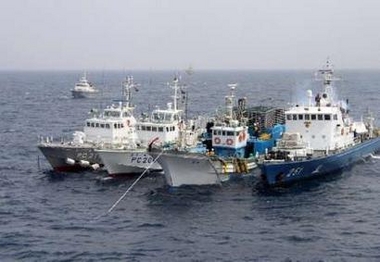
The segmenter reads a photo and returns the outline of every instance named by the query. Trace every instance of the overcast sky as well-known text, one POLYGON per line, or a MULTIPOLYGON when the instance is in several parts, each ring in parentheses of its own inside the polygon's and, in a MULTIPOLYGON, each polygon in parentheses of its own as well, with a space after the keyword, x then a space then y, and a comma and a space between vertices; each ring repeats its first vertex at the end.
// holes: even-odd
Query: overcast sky
POLYGON ((187 68, 190 64, 195 70, 202 69, 305 69, 316 68, 329 56, 335 65, 341 69, 348 68, 371 68, 380 69, 380 0, 166 0, 1 0, 0 5, 0 69, 83 69, 87 70, 164 69, 177 70, 187 68))

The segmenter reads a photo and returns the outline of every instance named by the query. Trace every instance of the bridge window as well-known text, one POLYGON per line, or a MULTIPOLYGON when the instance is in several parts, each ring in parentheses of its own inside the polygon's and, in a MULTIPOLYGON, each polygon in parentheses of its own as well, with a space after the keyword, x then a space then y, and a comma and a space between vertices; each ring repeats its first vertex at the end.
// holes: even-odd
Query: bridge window
POLYGON ((147 131, 151 131, 152 129, 152 127, 151 126, 147 126, 146 129, 147 131))
POLYGON ((110 127, 110 125, 108 124, 106 124, 106 128, 109 129, 110 127))
POLYGON ((237 136, 237 132, 229 131, 225 132, 227 133, 227 136, 237 136))
POLYGON ((318 116, 317 114, 318 120, 323 120, 323 115, 322 114, 318 114, 318 116))
POLYGON ((324 115, 324 120, 329 121, 331 120, 331 115, 327 114, 324 115))
POLYGON ((99 127, 99 123, 96 123, 95 127, 96 126, 98 129, 99 127))
POLYGON ((311 120, 316 120, 316 115, 314 114, 311 115, 311 120))
POLYGON ((152 127, 152 131, 155 132, 157 132, 157 127, 152 127))
POLYGON ((158 131, 161 132, 163 132, 164 131, 163 127, 158 127, 158 131))
POLYGON ((303 120, 303 114, 299 114, 298 117, 299 120, 303 120))
POLYGON ((310 115, 309 114, 305 114, 305 120, 310 120, 310 115))
POLYGON ((104 124, 100 124, 100 127, 103 128, 105 127, 104 124))
POLYGON ((333 117, 334 120, 338 120, 337 114, 334 114, 333 117))
POLYGON ((297 115, 295 114, 293 114, 292 117, 293 120, 297 120, 297 115))
POLYGON ((291 115, 289 113, 287 116, 287 120, 291 120, 291 115))

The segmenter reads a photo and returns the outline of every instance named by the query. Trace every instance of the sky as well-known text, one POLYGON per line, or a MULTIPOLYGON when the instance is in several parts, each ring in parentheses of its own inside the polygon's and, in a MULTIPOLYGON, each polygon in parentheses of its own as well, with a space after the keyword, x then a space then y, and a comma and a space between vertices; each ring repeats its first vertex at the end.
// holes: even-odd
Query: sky
POLYGON ((380 69, 380 1, 375 0, 124 0, 1 0, 0 5, 0 70, 179 70, 192 66, 194 70, 205 69, 309 69, 319 67, 328 56, 339 69, 380 69))

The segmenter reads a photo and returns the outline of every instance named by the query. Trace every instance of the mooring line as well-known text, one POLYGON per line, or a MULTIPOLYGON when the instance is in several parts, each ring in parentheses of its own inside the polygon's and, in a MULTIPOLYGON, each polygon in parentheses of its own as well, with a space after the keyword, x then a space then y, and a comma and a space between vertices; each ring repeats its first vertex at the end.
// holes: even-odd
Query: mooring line
POLYGON ((107 215, 112 212, 114 208, 118 205, 127 194, 137 183, 144 175, 155 162, 156 164, 157 159, 161 156, 164 151, 162 150, 159 154, 154 160, 134 182, 129 187, 124 193, 108 210, 105 214, 102 214, 95 218, 95 220, 96 220, 103 216, 103 215, 107 215))

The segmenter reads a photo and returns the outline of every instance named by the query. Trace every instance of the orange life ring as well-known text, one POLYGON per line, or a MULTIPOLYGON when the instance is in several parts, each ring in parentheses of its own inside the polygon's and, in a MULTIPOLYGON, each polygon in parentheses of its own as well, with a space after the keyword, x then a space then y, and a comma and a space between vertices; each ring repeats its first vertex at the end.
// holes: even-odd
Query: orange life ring
POLYGON ((217 136, 214 140, 214 144, 220 144, 221 142, 220 138, 218 137, 217 136))
POLYGON ((227 145, 232 145, 233 144, 233 140, 231 139, 227 139, 226 141, 227 145))

